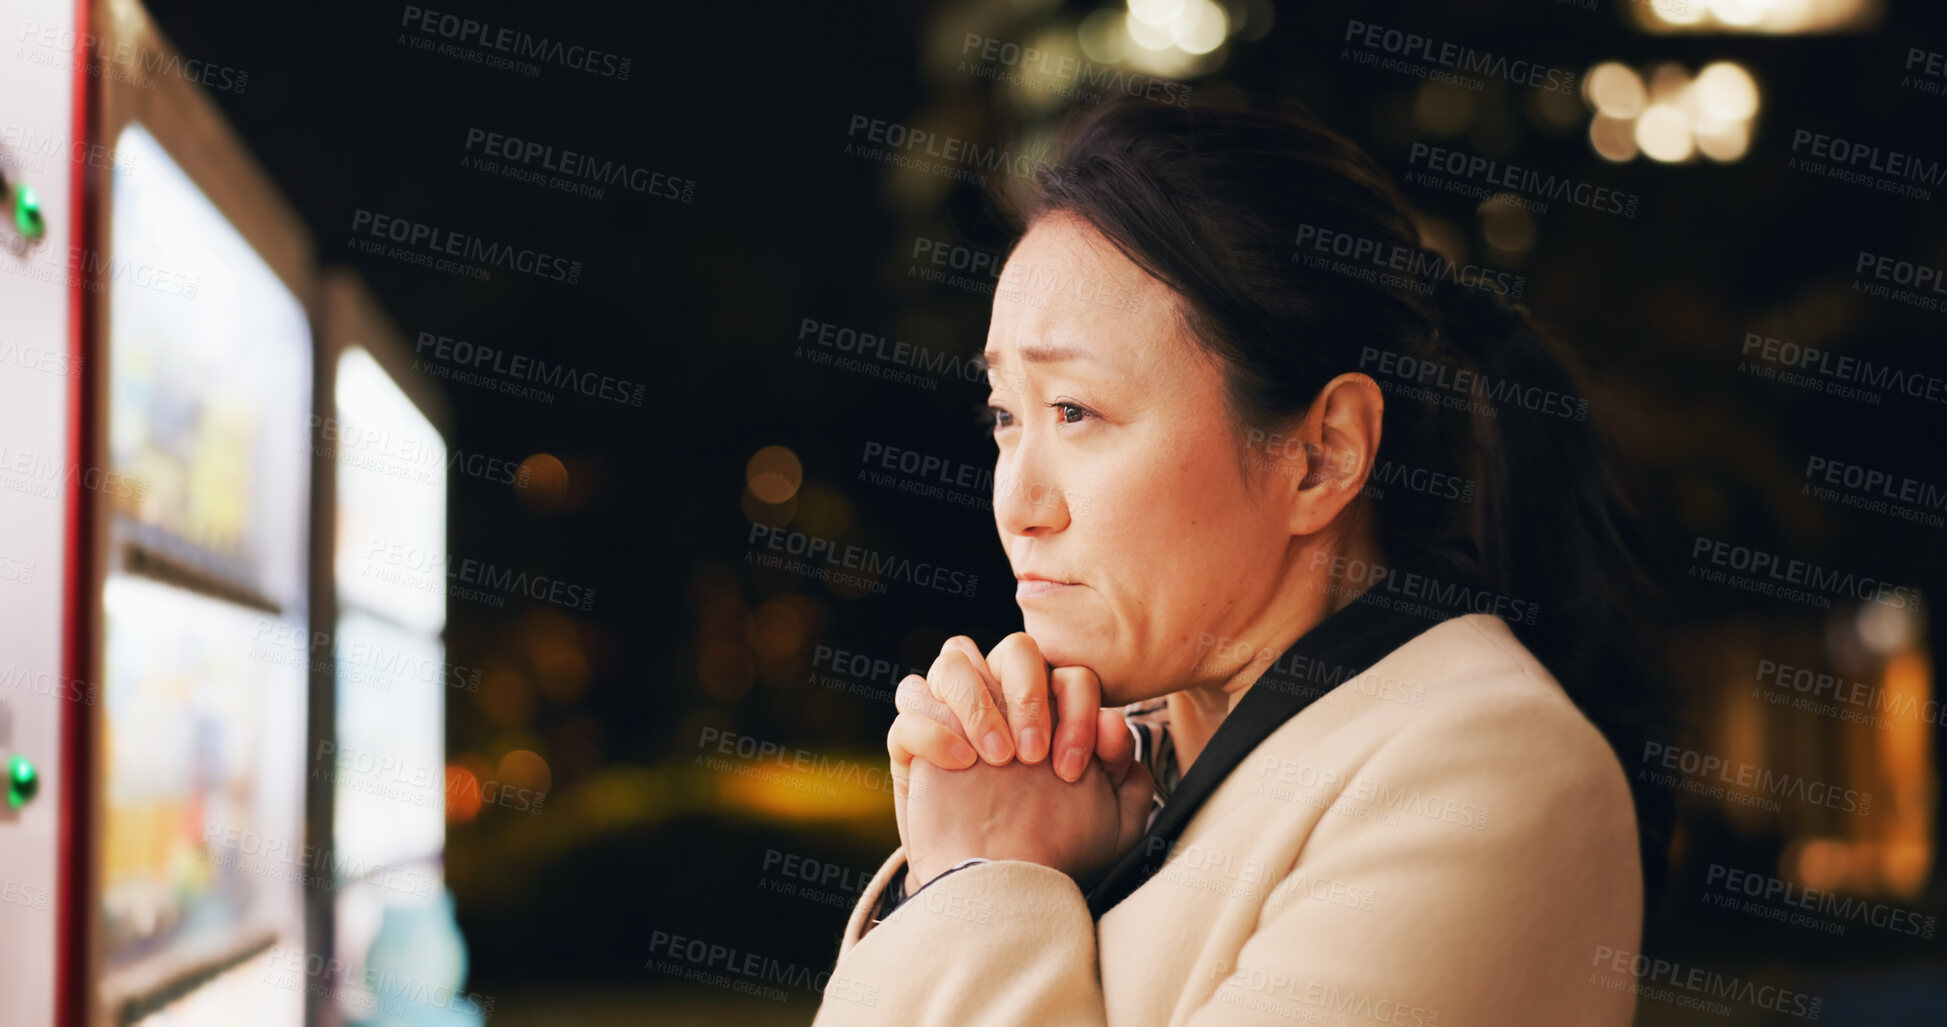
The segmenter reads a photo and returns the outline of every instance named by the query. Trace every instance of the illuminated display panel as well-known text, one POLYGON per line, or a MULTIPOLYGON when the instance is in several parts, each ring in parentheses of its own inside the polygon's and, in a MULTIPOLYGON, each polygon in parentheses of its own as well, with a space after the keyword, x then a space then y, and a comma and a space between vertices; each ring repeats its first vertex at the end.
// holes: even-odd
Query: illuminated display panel
MULTIPOLYGON (((131 122, 113 144, 142 170, 113 180, 109 257, 100 274, 108 291, 107 463, 131 487, 105 491, 108 551, 103 595, 102 864, 98 909, 102 966, 121 996, 161 987, 202 965, 233 959, 262 945, 302 948, 303 878, 317 870, 304 833, 306 667, 327 655, 310 644, 306 600, 312 338, 305 307, 280 277, 147 129, 131 122)), ((250 1004, 254 1023, 295 1023, 302 1017, 302 990, 257 988, 250 1004)))
MULTIPOLYGON (((408 964, 383 955, 386 918, 437 911, 443 898, 442 857, 446 805, 444 727, 446 693, 466 671, 448 666, 441 636, 445 626, 446 444, 433 424, 364 346, 348 345, 337 360, 331 454, 335 471, 336 705, 333 846, 337 869, 335 954, 343 976, 334 981, 339 1015, 349 1024, 385 1022, 382 1010, 398 1005, 400 997, 367 985, 399 975, 402 964, 419 967, 408 979, 457 980, 460 969, 437 960, 430 970, 416 961, 441 948, 414 942, 417 958, 408 964)), ((419 1011, 434 1016, 453 1017, 453 1010, 419 1011)))
POLYGON ((308 490, 310 331, 305 309, 273 271, 147 131, 135 123, 124 130, 115 146, 145 170, 115 180, 110 291, 111 354, 109 456, 112 469, 143 487, 111 492, 119 532, 156 555, 294 612, 303 610, 308 490))
POLYGON ((437 636, 445 625, 446 448, 441 435, 364 348, 348 348, 339 361, 329 454, 337 466, 337 533, 334 547, 336 588, 341 605, 370 611, 408 630, 437 636))

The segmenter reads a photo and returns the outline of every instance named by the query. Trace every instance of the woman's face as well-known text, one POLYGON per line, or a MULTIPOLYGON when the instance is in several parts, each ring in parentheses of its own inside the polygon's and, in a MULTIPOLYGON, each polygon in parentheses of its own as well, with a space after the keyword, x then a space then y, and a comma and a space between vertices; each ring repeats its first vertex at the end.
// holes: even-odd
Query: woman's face
POLYGON ((1051 665, 1086 665, 1102 680, 1105 704, 1133 702, 1186 686, 1213 639, 1235 639, 1267 605, 1286 571, 1292 533, 1277 491, 1261 479, 1254 499, 1241 476, 1267 465, 1255 459, 1241 469, 1218 363, 1198 349, 1177 313, 1176 298, 1082 221, 1053 215, 1036 221, 1012 253, 998 284, 986 349, 997 445, 994 509, 997 527, 1015 575, 1018 580, 1017 598, 1028 632, 1051 665))

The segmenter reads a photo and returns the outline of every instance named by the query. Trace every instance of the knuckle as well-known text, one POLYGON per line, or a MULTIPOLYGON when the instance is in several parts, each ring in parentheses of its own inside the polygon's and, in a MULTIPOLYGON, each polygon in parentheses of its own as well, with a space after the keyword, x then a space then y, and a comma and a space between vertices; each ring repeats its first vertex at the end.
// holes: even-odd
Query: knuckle
POLYGON ((1061 693, 1065 700, 1095 705, 1094 700, 1100 696, 1100 686, 1092 672, 1080 667, 1056 668, 1050 675, 1051 687, 1061 693))
POLYGON ((921 701, 930 696, 928 680, 918 674, 908 676, 901 681, 895 692, 895 708, 901 712, 913 712, 921 701))
POLYGON ((980 688, 977 697, 970 703, 973 719, 983 721, 1003 721, 1004 717, 991 696, 984 688, 980 688))
POLYGON ((1049 705, 1044 696, 1028 694, 1010 698, 1008 702, 1010 719, 1023 719, 1034 720, 1045 719, 1049 705))
POLYGON ((995 647, 991 655, 996 658, 1006 655, 1011 655, 1019 651, 1038 659, 1039 655, 1038 647, 1030 636, 1025 631, 1016 631, 1005 636, 995 647))
POLYGON ((957 676, 949 676, 944 680, 932 682, 934 695, 956 709, 977 705, 986 694, 984 686, 977 689, 965 678, 957 676))
POLYGON ((956 683, 970 676, 977 677, 971 661, 963 650, 955 649, 945 649, 933 662, 926 676, 926 680, 936 695, 939 694, 942 679, 949 679, 956 683))
POLYGON ((1093 685, 1096 680, 1094 673, 1087 667, 1072 665, 1053 668, 1050 673, 1051 679, 1059 681, 1065 684, 1082 685, 1093 685))

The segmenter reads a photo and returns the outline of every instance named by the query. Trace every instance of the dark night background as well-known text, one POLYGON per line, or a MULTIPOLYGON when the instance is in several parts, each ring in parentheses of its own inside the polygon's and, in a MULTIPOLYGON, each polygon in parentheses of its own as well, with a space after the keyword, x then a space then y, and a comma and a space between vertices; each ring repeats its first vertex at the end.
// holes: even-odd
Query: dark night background
MULTIPOLYGON (((963 31, 1020 41, 1095 9, 1081 3, 424 5, 633 57, 626 83, 549 68, 538 80, 416 51, 397 42, 402 4, 293 5, 147 0, 157 22, 185 55, 249 71, 246 91, 212 95, 315 234, 321 262, 357 266, 409 339, 426 330, 648 384, 641 408, 563 394, 551 405, 449 384, 457 447, 512 459, 553 453, 567 472, 525 491, 454 477, 449 549, 596 589, 591 614, 517 600, 505 610, 451 603, 451 661, 487 669, 481 692, 449 701, 448 756, 492 760, 513 747, 539 751, 553 775, 545 816, 491 815, 449 825, 447 872, 472 957, 468 989, 498 996, 506 1022, 637 1022, 651 1013, 808 1022, 818 997, 800 988, 783 1005, 687 988, 643 968, 652 929, 684 933, 824 970, 834 956, 845 908, 761 889, 769 850, 837 862, 860 884, 896 843, 889 802, 856 787, 840 803, 787 810, 691 764, 701 731, 714 727, 882 767, 890 704, 806 683, 820 644, 924 667, 946 636, 966 632, 986 646, 1019 625, 990 514, 858 481, 868 441, 990 465, 973 413, 984 392, 949 376, 933 392, 816 365, 792 355, 806 317, 971 356, 983 343, 989 298, 906 275, 919 236, 1003 251, 1009 238, 979 189, 843 154, 849 118, 858 113, 992 144, 1049 119, 1002 101, 993 82, 954 71, 963 31), (979 574, 976 600, 897 585, 887 597, 843 598, 811 579, 762 575, 743 562, 751 519, 791 516, 793 527, 979 574), (361 207, 582 260, 580 286, 501 274, 489 285, 348 251, 352 213, 361 207), (611 189, 604 200, 573 196, 461 169, 470 128, 508 133, 695 181, 693 203, 611 189), (796 453, 806 482, 789 510, 746 499, 746 462, 770 444, 796 453)), ((1804 769, 1862 765, 1840 726, 1740 702, 1753 660, 1795 653, 1817 666, 1826 613, 1685 577, 1698 534, 1906 583, 1947 602, 1940 531, 1802 496, 1808 453, 1947 484, 1940 406, 1894 393, 1873 407, 1738 373, 1740 340, 1750 331, 1947 377, 1944 316, 1849 291, 1858 250, 1947 267, 1940 198, 1900 199, 1786 169, 1794 127, 1947 160, 1946 100, 1900 86, 1907 46, 1947 49, 1947 23, 1926 3, 1896 4, 1870 32, 1831 35, 1645 34, 1612 2, 1595 11, 1543 0, 1434 4, 1283 4, 1267 36, 1229 42, 1221 69, 1195 81, 1199 101, 1252 96, 1300 100, 1402 174, 1415 125, 1416 80, 1339 58, 1347 18, 1383 23, 1581 71, 1601 61, 1741 62, 1762 92, 1749 152, 1732 163, 1605 162, 1590 149, 1587 118, 1552 132, 1530 116, 1531 90, 1493 81, 1451 144, 1642 195, 1635 220, 1552 204, 1525 253, 1492 262, 1529 276, 1528 306, 1583 357, 1594 415, 1616 439, 1665 600, 1649 614, 1666 627, 1686 715, 1713 740, 1759 722, 1804 769)), ((1816 825, 1751 822, 1685 795, 1668 899, 1651 917, 1645 951, 1787 981, 1826 998, 1825 1023, 1906 1023, 1946 1004, 1939 943, 1856 929, 1834 938, 1700 905, 1701 868, 1714 860, 1766 867, 1816 825)), ((1901 906, 1939 913, 1937 725, 1930 725, 1923 773, 1928 871, 1901 906)), ((1479 246, 1474 202, 1407 186, 1412 202, 1479 246)), ((1643 1000, 1639 1023, 1723 1022, 1643 1000)), ((1942 620, 1933 614, 1923 649, 1940 652, 1942 620)))

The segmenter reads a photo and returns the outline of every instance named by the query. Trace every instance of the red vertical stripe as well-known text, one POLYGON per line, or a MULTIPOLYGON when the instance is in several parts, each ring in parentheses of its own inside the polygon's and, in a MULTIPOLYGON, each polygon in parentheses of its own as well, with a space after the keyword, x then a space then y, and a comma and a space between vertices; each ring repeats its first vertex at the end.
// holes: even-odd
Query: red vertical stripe
MULTIPOLYGON (((55 1017, 59 1027, 86 1027, 93 919, 91 879, 95 826, 91 821, 95 783, 92 708, 78 701, 63 705, 62 726, 56 938, 55 1017)), ((96 616, 94 504, 81 484, 86 475, 73 474, 68 485, 62 604, 64 673, 70 679, 92 680, 92 658, 99 629, 96 616)), ((82 357, 80 370, 70 378, 68 433, 70 466, 86 467, 95 454, 97 382, 104 381, 95 310, 79 273, 69 279, 69 355, 82 357)), ((90 120, 101 98, 89 71, 90 0, 75 0, 75 59, 71 100, 73 140, 90 141, 90 120)), ((85 163, 70 160, 69 243, 87 252, 98 248, 96 219, 90 215, 95 197, 85 163)))

